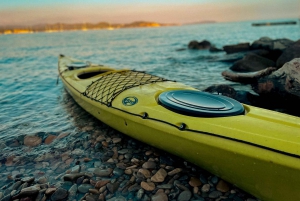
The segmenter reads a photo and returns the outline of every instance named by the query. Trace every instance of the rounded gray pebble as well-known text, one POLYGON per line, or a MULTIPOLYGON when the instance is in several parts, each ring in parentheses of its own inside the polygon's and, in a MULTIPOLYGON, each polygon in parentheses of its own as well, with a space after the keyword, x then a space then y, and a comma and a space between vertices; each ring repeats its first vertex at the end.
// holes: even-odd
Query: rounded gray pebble
POLYGON ((95 188, 90 184, 81 184, 80 186, 79 184, 78 191, 81 193, 86 193, 90 190, 89 189, 95 188))

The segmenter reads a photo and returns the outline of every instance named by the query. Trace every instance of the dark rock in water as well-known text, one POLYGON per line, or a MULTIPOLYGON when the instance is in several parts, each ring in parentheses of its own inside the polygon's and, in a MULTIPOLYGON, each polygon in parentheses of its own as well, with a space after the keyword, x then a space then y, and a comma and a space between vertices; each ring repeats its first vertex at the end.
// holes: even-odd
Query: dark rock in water
POLYGON ((255 54, 262 57, 266 58, 275 62, 276 62, 279 57, 282 53, 282 51, 280 50, 269 50, 259 49, 255 49, 257 50, 252 50, 248 52, 254 54, 255 54))
POLYGON ((275 66, 275 62, 272 62, 274 61, 262 57, 254 54, 247 54, 243 59, 236 62, 230 67, 231 70, 241 72, 252 72, 262 70, 268 67, 272 67, 275 66))
POLYGON ((52 194, 51 199, 53 201, 57 201, 65 199, 68 195, 68 191, 64 189, 60 188, 59 188, 52 194))
POLYGON ((208 41, 204 40, 200 42, 199 42, 195 40, 189 42, 188 47, 190 49, 195 49, 199 50, 204 49, 209 49, 211 47, 211 43, 208 41))
POLYGON ((106 177, 110 176, 113 170, 113 169, 110 168, 106 169, 95 168, 94 170, 94 174, 101 177, 106 177))
POLYGON ((211 52, 220 52, 225 50, 218 48, 213 45, 209 48, 210 53, 211 52))
POLYGON ((115 193, 116 192, 120 184, 121 183, 115 182, 117 183, 108 183, 107 185, 107 189, 110 191, 108 192, 115 193))
POLYGON ((119 168, 115 168, 113 171, 113 174, 118 177, 122 176, 124 174, 124 170, 119 168))
POLYGON ((251 49, 257 49, 274 50, 280 50, 282 51, 288 47, 292 44, 294 43, 294 41, 287 39, 284 38, 280 39, 276 39, 274 40, 268 37, 263 37, 258 40, 254 41, 251 45, 251 49))
POLYGON ((223 95, 228 97, 233 98, 236 96, 236 90, 228 85, 214 85, 209 87, 203 90, 206 92, 207 92, 215 94, 223 95))
POLYGON ((228 54, 236 53, 238 52, 249 51, 250 49, 250 44, 248 43, 239 43, 241 44, 233 45, 227 45, 223 47, 224 51, 228 54))
POLYGON ((300 40, 298 40, 298 41, 294 43, 283 51, 282 55, 279 57, 276 63, 276 66, 279 67, 283 66, 286 62, 288 62, 295 58, 300 58, 300 40))
POLYGON ((241 59, 245 56, 245 55, 244 51, 243 53, 238 53, 226 54, 220 58, 218 58, 211 61, 213 62, 225 62, 232 63, 241 59))
POLYGON ((68 174, 64 175, 63 179, 65 180, 63 181, 73 181, 71 182, 75 181, 80 177, 84 176, 86 174, 82 173, 76 173, 74 174, 68 174))

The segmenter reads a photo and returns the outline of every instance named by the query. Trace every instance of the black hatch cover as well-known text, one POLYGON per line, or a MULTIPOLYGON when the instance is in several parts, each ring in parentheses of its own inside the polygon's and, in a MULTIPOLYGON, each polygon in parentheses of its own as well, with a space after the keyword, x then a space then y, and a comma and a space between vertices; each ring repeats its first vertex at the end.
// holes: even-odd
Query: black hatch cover
POLYGON ((220 117, 238 115, 244 113, 244 108, 241 103, 233 99, 224 96, 211 94, 209 93, 191 90, 173 90, 171 91, 166 91, 159 95, 159 100, 160 104, 169 109, 175 112, 191 116, 216 117, 220 117))

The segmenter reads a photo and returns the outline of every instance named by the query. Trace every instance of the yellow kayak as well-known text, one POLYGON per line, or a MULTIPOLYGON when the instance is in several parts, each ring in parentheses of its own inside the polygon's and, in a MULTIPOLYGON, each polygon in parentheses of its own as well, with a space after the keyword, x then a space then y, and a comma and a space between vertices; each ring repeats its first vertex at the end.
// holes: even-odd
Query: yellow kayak
POLYGON ((189 86, 139 71, 123 70, 118 70, 108 67, 74 59, 60 55, 58 65, 59 75, 66 89, 76 102, 88 112, 106 124, 123 133, 143 142, 181 157, 211 172, 225 180, 261 199, 279 201, 287 200, 291 201, 300 199, 299 183, 300 179, 300 118, 247 105, 243 105, 236 101, 227 97, 201 92, 189 86))

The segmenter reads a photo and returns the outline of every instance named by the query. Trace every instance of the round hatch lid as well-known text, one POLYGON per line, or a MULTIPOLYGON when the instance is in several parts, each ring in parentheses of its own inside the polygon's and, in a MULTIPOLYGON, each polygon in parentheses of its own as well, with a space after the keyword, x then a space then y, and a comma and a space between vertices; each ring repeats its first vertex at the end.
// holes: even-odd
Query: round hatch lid
POLYGON ((241 103, 233 99, 224 96, 211 94, 204 92, 197 91, 191 90, 174 90, 170 91, 166 91, 159 95, 159 102, 165 107, 175 112, 183 114, 192 116, 215 117, 220 117, 238 115, 244 113, 244 108, 241 103))

